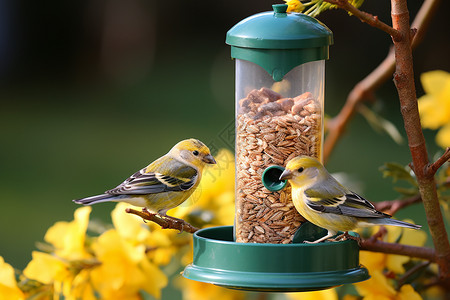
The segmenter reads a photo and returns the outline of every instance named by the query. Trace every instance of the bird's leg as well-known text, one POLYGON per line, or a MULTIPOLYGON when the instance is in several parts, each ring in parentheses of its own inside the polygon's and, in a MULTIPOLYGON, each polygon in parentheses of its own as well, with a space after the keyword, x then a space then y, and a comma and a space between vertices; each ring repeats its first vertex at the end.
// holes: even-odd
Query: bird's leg
POLYGON ((317 240, 312 242, 308 241, 303 241, 303 243, 312 244, 314 244, 319 243, 328 239, 334 236, 335 234, 336 236, 336 232, 334 231, 332 231, 328 230, 328 234, 323 237, 317 240))
POLYGON ((330 241, 341 241, 350 240, 348 239, 354 240, 360 245, 361 238, 357 236, 353 236, 348 233, 348 231, 345 231, 344 233, 340 235, 333 239, 330 239, 330 241))
POLYGON ((353 236, 348 233, 348 231, 345 231, 344 233, 336 237, 333 241, 343 241, 351 239, 351 240, 355 240, 358 244, 359 246, 361 239, 361 238, 357 236, 353 236))
POLYGON ((348 231, 345 231, 344 233, 336 237, 337 238, 330 239, 330 241, 346 241, 344 240, 350 239, 350 234, 349 236, 348 231))

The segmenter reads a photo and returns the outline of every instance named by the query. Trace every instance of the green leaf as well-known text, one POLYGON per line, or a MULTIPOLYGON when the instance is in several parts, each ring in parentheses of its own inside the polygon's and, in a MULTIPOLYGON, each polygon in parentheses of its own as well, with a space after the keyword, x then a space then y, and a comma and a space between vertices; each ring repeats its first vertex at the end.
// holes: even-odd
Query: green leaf
POLYGON ((399 235, 395 240, 394 243, 400 243, 401 238, 403 237, 404 231, 403 229, 402 229, 399 235))
POLYGON ((398 145, 403 144, 404 140, 398 129, 397 129, 393 123, 386 119, 385 119, 366 106, 364 105, 359 105, 358 110, 365 118, 369 124, 375 131, 388 134, 398 145))
POLYGON ((49 253, 51 253, 55 251, 55 247, 52 245, 47 243, 41 242, 36 242, 35 244, 36 248, 42 252, 49 253))
POLYGON ((419 191, 418 192, 418 188, 408 188, 398 187, 394 187, 394 190, 403 195, 406 197, 411 197, 417 195, 419 191))
POLYGON ((398 163, 392 162, 387 162, 382 166, 378 169, 382 172, 384 178, 388 177, 392 177, 394 182, 398 181, 399 180, 404 180, 410 183, 414 186, 417 187, 417 183, 411 172, 410 168, 408 166, 404 166, 398 163))

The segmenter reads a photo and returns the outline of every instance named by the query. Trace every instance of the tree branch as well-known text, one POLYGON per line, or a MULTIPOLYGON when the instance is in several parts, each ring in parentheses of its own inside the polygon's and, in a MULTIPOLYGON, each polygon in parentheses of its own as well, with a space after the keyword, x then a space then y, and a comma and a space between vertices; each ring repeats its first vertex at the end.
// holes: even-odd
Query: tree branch
POLYGON ((398 277, 397 283, 398 287, 400 287, 406 283, 414 274, 421 271, 425 268, 426 268, 430 265, 431 261, 426 261, 419 264, 418 264, 407 271, 399 278, 398 277))
POLYGON ((405 255, 406 256, 425 259, 433 262, 437 261, 434 249, 429 248, 412 246, 395 243, 389 243, 374 239, 362 239, 360 242, 360 249, 363 250, 375 252, 379 252, 389 254, 405 255))
MULTIPOLYGON (((434 176, 430 175, 444 159, 440 160, 435 164, 429 165, 425 140, 421 129, 420 118, 418 112, 412 60, 412 45, 416 45, 411 39, 419 40, 423 35, 423 28, 429 23, 429 16, 435 12, 438 1, 428 0, 422 6, 417 18, 421 18, 422 23, 417 32, 411 29, 409 22, 409 14, 406 0, 391 0, 391 15, 393 28, 401 34, 401 39, 393 38, 395 59, 392 55, 392 50, 382 64, 385 68, 379 67, 355 87, 350 94, 346 104, 339 115, 329 123, 330 131, 324 146, 324 160, 326 160, 348 121, 354 112, 357 104, 372 94, 376 87, 390 76, 395 62, 394 82, 398 92, 400 104, 409 146, 421 196, 423 201, 428 223, 436 252, 435 257, 440 269, 441 278, 450 278, 450 246, 438 200, 434 176), (362 85, 365 79, 368 86, 364 89, 362 85), (333 131, 331 128, 334 124, 338 128, 333 131), (370 75, 378 75, 371 78, 370 75), (427 13, 422 13, 425 9, 427 13)), ((342 7, 348 0, 325 0, 342 7)))
POLYGON ((425 172, 427 176, 434 176, 438 169, 445 163, 450 160, 450 147, 448 147, 442 156, 436 161, 434 163, 427 166, 425 172))
POLYGON ((364 12, 355 7, 346 0, 323 0, 326 2, 336 5, 340 8, 345 10, 351 14, 359 18, 361 21, 366 23, 387 33, 392 36, 393 40, 400 40, 402 37, 400 33, 392 27, 383 22, 379 20, 377 16, 374 16, 366 12, 364 12))
POLYGON ((147 211, 140 211, 129 208, 125 208, 125 212, 137 215, 145 220, 151 221, 159 225, 164 229, 175 229, 180 231, 180 233, 184 231, 190 233, 194 233, 200 229, 195 227, 183 220, 169 217, 163 217, 156 214, 151 213, 147 211))
POLYGON ((423 200, 422 199, 419 193, 416 195, 406 199, 398 199, 390 201, 385 201, 373 203, 376 209, 380 211, 387 211, 391 215, 395 215, 395 213, 401 209, 411 205, 414 204, 419 203, 423 200))
MULTIPOLYGON (((328 159, 337 142, 343 134, 348 123, 356 110, 358 103, 373 98, 373 93, 384 83, 391 78, 395 67, 395 56, 392 48, 386 57, 377 68, 373 70, 370 74, 356 85, 349 94, 345 104, 338 115, 329 121, 327 124, 328 133, 325 140, 323 152, 324 162, 328 159)), ((441 0, 426 0, 422 5, 411 27, 419 30, 413 35, 412 46, 414 48, 422 41, 430 22, 441 0)))
POLYGON ((430 231, 433 241, 436 253, 436 260, 440 269, 440 276, 446 278, 450 278, 450 244, 448 238, 439 204, 434 176, 431 176, 426 170, 429 164, 427 150, 420 122, 414 79, 412 52, 410 38, 409 14, 406 0, 391 0, 391 12, 393 27, 399 31, 405 37, 400 41, 394 41, 394 45, 396 62, 396 69, 394 75, 394 82, 397 90, 406 133, 416 176, 424 206, 430 231))

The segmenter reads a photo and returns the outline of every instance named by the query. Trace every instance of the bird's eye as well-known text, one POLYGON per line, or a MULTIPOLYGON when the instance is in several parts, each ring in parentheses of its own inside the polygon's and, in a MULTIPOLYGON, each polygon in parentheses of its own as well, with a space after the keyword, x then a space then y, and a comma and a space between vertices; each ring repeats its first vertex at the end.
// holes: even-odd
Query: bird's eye
POLYGON ((304 168, 302 167, 301 167, 297 170, 299 173, 303 172, 304 168))
POLYGON ((200 153, 196 150, 195 150, 192 152, 194 156, 198 156, 199 154, 200 153))

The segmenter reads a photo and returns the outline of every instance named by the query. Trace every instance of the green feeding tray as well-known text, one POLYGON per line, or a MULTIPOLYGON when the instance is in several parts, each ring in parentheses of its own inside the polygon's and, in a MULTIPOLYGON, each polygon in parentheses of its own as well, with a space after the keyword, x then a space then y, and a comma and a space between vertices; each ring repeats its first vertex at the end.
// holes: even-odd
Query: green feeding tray
POLYGON ((212 227, 200 230, 195 233, 193 238, 194 254, 193 263, 187 266, 183 273, 184 277, 192 280, 209 283, 228 288, 251 291, 278 292, 292 292, 320 290, 366 280, 370 277, 367 270, 359 264, 359 248, 357 242, 353 240, 348 240, 337 242, 325 242, 317 244, 295 243, 300 241, 317 239, 323 236, 321 229, 310 223, 304 223, 296 233, 293 244, 236 243, 233 239, 233 226, 212 227))

